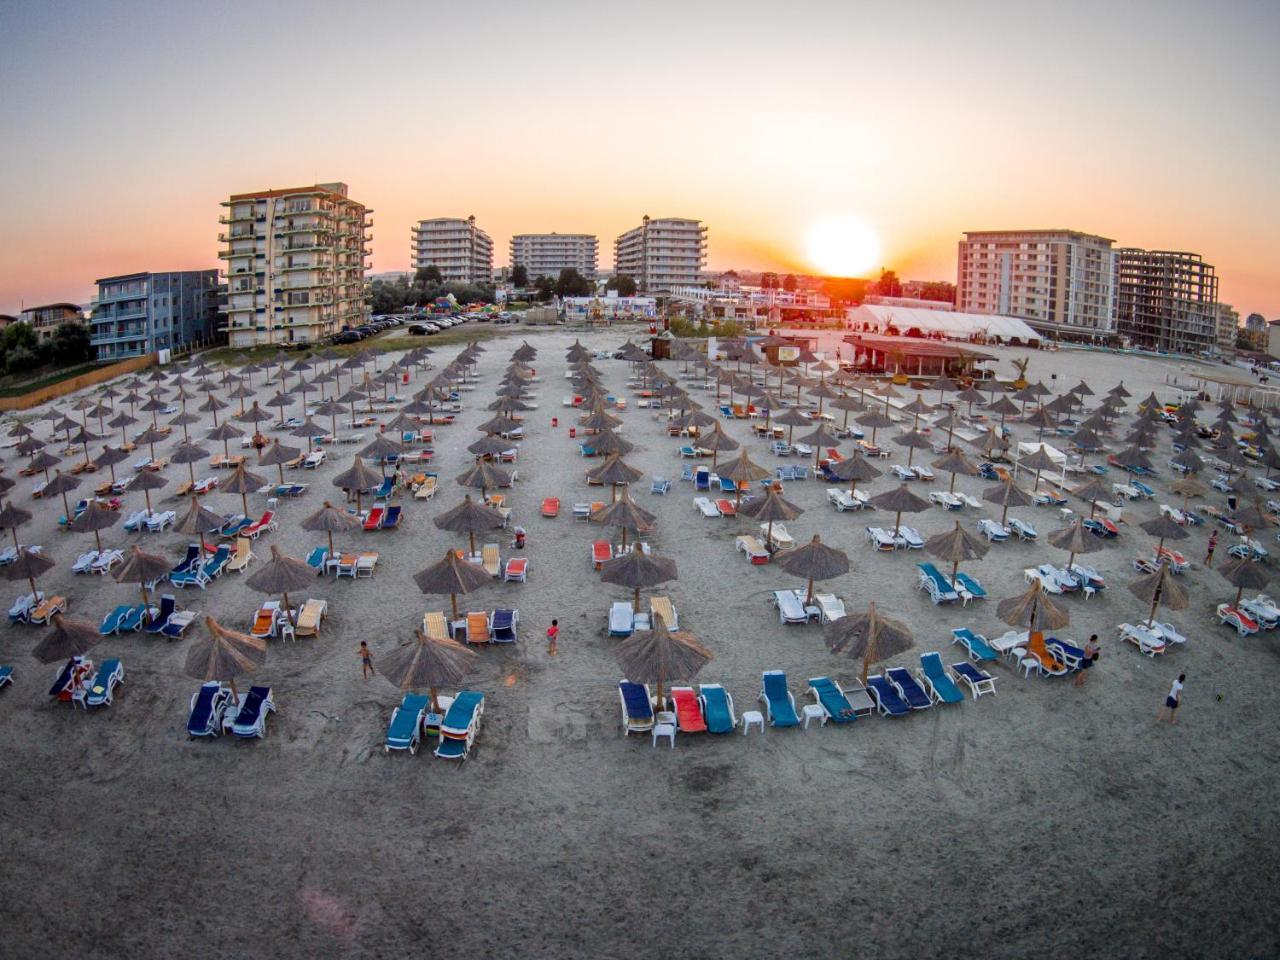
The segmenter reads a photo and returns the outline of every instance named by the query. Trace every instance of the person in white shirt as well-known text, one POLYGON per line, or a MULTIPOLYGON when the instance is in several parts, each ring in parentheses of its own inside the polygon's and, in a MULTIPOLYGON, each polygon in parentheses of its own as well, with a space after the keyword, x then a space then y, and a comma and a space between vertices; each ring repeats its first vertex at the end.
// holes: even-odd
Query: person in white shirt
POLYGON ((1172 724, 1176 723, 1176 711, 1180 704, 1182 691, 1186 678, 1186 674, 1180 674, 1173 683, 1164 705, 1157 715, 1157 722, 1163 720, 1167 711, 1169 722, 1172 724))

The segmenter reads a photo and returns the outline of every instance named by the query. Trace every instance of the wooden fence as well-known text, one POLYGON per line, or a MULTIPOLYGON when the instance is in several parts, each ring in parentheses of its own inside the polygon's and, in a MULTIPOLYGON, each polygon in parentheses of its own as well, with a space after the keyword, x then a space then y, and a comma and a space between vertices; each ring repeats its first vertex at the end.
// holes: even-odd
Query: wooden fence
POLYGON ((10 397, 0 397, 0 412, 26 410, 38 405, 125 374, 138 371, 157 364, 157 356, 153 353, 97 368, 88 372, 18 396, 10 397))

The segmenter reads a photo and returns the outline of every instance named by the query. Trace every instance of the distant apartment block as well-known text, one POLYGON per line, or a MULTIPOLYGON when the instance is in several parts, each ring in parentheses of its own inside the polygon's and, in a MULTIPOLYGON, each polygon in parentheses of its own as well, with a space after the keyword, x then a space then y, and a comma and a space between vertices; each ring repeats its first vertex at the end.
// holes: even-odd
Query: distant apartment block
POLYGON ((44 341, 51 338, 59 325, 66 323, 85 324, 85 317, 79 305, 68 303, 55 303, 25 309, 20 312, 17 321, 30 325, 35 333, 38 341, 44 341))
POLYGON ((1116 251, 1117 273, 1116 330, 1136 347, 1166 352, 1195 354, 1216 349, 1218 341, 1217 279, 1213 267, 1194 253, 1124 248, 1116 251))
POLYGON ((1219 303, 1217 317, 1217 348, 1219 353, 1225 356, 1230 356, 1234 355, 1238 338, 1241 331, 1239 313, 1231 305, 1219 303))
POLYGON ((564 269, 573 269, 587 279, 594 281, 598 275, 598 240, 596 236, 584 234, 559 234, 554 232, 545 234, 523 234, 512 236, 510 243, 510 262, 512 267, 523 265, 531 281, 540 276, 556 279, 564 269))
POLYGON ((1019 317, 1039 332, 1069 339, 1087 340, 1109 338, 1115 333, 1115 258, 1111 239, 1068 230, 1030 230, 1022 231, 970 231, 959 244, 956 311, 1019 317))
POLYGON ((412 230, 411 263, 415 271, 431 266, 438 268, 444 282, 479 283, 491 283, 493 274, 493 244, 489 234, 477 227, 475 216, 466 219, 438 218, 419 221, 412 230))
POLYGON ((131 274, 99 279, 90 314, 90 339, 99 361, 111 361, 153 353, 165 349, 178 349, 212 343, 217 333, 219 285, 218 270, 210 270, 131 274))
POLYGON ((706 262, 707 228, 699 220, 680 218, 651 219, 645 216, 641 225, 617 237, 614 246, 615 275, 626 275, 635 280, 640 291, 648 294, 667 293, 678 287, 703 285, 702 272, 706 262))
POLYGON ((233 195, 221 205, 226 208, 219 257, 226 262, 228 342, 233 348, 266 344, 318 341, 333 333, 363 323, 367 315, 364 279, 366 274, 372 211, 350 198, 345 183, 322 184, 233 195))

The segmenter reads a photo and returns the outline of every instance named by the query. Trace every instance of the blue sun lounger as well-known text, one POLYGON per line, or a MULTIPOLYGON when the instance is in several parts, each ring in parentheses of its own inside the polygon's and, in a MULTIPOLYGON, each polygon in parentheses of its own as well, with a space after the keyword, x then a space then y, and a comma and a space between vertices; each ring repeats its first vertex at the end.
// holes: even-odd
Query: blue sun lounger
POLYGON ((947 673, 939 652, 929 652, 921 655, 922 677, 927 688, 935 702, 958 703, 964 701, 964 695, 947 673))
POLYGON ((193 565, 197 563, 200 555, 200 548, 199 544, 188 544, 186 555, 183 560, 171 570, 170 575, 183 574, 189 571, 193 565))
POLYGON ((385 499, 389 498, 394 489, 395 479, 387 476, 378 487, 370 492, 371 496, 376 499, 385 499))
POLYGON ((999 660, 999 655, 987 642, 985 637, 967 628, 952 629, 953 643, 960 643, 965 647, 970 658, 976 662, 999 660))
POLYGON ((699 699, 701 704, 708 732, 715 734, 730 734, 736 727, 736 718, 731 695, 719 684, 702 684, 699 689, 700 693, 699 699))
POLYGON ((829 677, 809 678, 809 689, 829 720, 838 723, 852 722, 856 717, 855 710, 839 685, 829 677))
POLYGON ((264 738, 266 734, 267 715, 275 711, 271 687, 252 686, 242 700, 231 724, 232 733, 239 738, 264 738))
POLYGON ((85 706, 107 706, 112 705, 114 688, 124 680, 124 671, 121 661, 113 658, 104 661, 100 666, 96 676, 85 695, 85 706))
POLYGON ((407 750, 412 754, 416 754, 422 731, 422 722, 430 702, 428 696, 410 693, 404 695, 402 702, 393 712, 389 725, 383 750, 388 753, 392 750, 407 750))
POLYGON ((121 621, 133 610, 133 605, 123 604, 116 607, 104 618, 100 627, 100 635, 107 636, 116 633, 120 630, 121 621))
POLYGON ((136 632, 141 628, 149 610, 147 606, 140 604, 131 608, 129 612, 121 619, 119 626, 120 631, 136 632))
POLYGON ((786 674, 781 671, 765 671, 762 675, 762 690, 759 699, 765 703, 767 716, 771 725, 775 727, 785 727, 798 726, 800 721, 795 709, 794 697, 787 687, 786 674))
POLYGON ((872 696, 881 715, 894 716, 902 716, 911 712, 911 708, 901 697, 895 685, 885 677, 876 675, 867 677, 867 688, 872 696))
POLYGON ((643 733, 652 730, 654 723, 654 712, 647 685, 639 684, 624 680, 619 682, 619 693, 622 709, 622 721, 625 735, 635 732, 643 733))
POLYGON ((446 759, 465 760, 478 732, 480 719, 483 712, 483 694, 476 691, 460 691, 446 713, 440 728, 440 740, 434 753, 435 756, 446 759))
POLYGON ((961 571, 957 571, 955 578, 955 586, 968 594, 970 599, 985 599, 987 594, 981 583, 967 574, 961 571))
POLYGON ((149 623, 143 628, 149 633, 157 634, 162 632, 176 610, 176 600, 173 594, 164 594, 161 598, 161 604, 158 612, 154 615, 149 623))
POLYGON ((994 684, 994 679, 991 675, 967 662, 961 662, 951 665, 951 670, 954 675, 968 685, 975 700, 985 693, 995 693, 994 684))
POLYGON ((492 642, 499 643, 511 643, 517 641, 516 626, 518 618, 516 610, 507 609, 495 609, 491 620, 490 633, 492 642))
POLYGON ((886 676, 898 689, 903 699, 915 710, 926 709, 933 705, 933 701, 916 679, 906 668, 899 667, 886 670, 886 676))
POLYGON ((231 692, 218 681, 211 681, 203 684, 191 698, 187 730, 190 739, 219 736, 221 732, 223 713, 231 700, 231 692))
POLYGON ((11 665, 0 666, 0 688, 13 683, 13 679, 14 671, 11 665))
POLYGON ((316 570, 317 574, 323 574, 325 567, 325 562, 328 556, 328 549, 324 546, 319 546, 312 549, 305 559, 306 564, 316 570))

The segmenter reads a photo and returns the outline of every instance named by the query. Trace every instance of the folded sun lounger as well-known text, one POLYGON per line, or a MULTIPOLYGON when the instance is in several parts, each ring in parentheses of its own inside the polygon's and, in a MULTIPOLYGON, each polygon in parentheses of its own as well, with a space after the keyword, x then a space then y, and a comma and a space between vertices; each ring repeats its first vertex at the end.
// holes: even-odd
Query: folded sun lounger
POLYGON ((393 710, 384 744, 384 752, 395 750, 408 750, 411 755, 416 753, 420 741, 424 716, 429 708, 430 700, 426 695, 408 693, 403 696, 401 704, 393 710))

